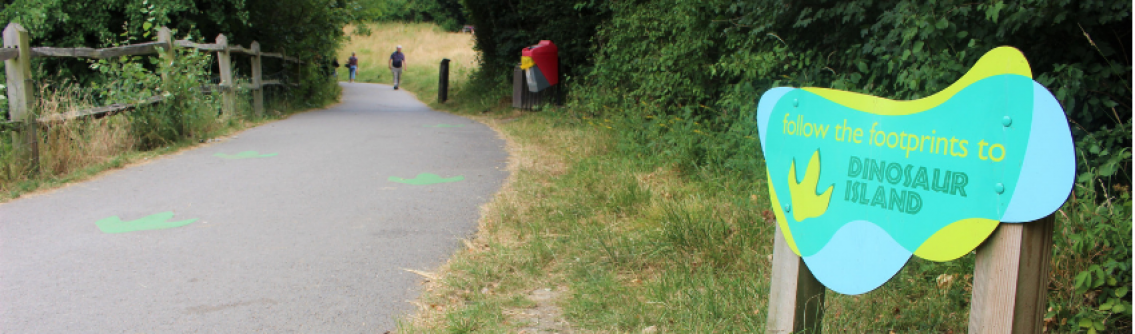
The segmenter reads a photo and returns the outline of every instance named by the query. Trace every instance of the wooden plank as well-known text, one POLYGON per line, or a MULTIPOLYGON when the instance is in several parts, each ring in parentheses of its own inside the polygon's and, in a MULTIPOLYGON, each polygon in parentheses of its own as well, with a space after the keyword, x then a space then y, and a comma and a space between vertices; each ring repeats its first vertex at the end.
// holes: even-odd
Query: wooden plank
POLYGON ((302 64, 303 62, 296 58, 283 55, 282 53, 268 52, 263 52, 259 54, 263 57, 269 57, 273 58, 282 59, 289 62, 301 63, 302 64))
POLYGON ((256 53, 250 48, 246 48, 241 45, 236 45, 234 46, 230 46, 228 49, 230 53, 239 53, 247 55, 255 55, 256 53))
POLYGON ((261 82, 261 86, 274 85, 280 85, 284 84, 280 81, 282 80, 272 79, 274 80, 262 80, 261 82))
POLYGON ((100 59, 106 59, 130 55, 141 55, 156 54, 159 47, 167 47, 166 42, 149 42, 110 48, 68 48, 40 47, 32 48, 32 57, 76 57, 100 59))
POLYGON ((57 123, 65 121, 72 120, 84 117, 93 117, 98 118, 120 112, 134 109, 138 107, 155 104, 165 100, 165 96, 153 96, 136 103, 130 104, 122 103, 76 111, 63 114, 55 114, 44 117, 38 118, 36 122, 44 124, 57 123))
POLYGON ((223 51, 223 46, 216 44, 200 44, 196 43, 186 40, 179 40, 175 42, 176 46, 181 47, 188 48, 192 48, 204 51, 223 51))
POLYGON ((969 333, 1039 333, 1044 330, 1043 321, 1046 306, 1047 288, 1055 217, 1051 215, 1040 220, 1026 223, 1003 223, 977 250, 970 315, 969 333))
POLYGON ((826 289, 812 274, 800 257, 791 250, 783 236, 779 224, 777 224, 775 233, 772 275, 768 308, 767 333, 785 334, 790 333, 802 333, 817 334, 821 332, 826 289))
POLYGON ((0 61, 5 61, 11 59, 17 58, 19 54, 19 50, 16 48, 10 48, 4 47, 6 48, 0 48, 0 61))

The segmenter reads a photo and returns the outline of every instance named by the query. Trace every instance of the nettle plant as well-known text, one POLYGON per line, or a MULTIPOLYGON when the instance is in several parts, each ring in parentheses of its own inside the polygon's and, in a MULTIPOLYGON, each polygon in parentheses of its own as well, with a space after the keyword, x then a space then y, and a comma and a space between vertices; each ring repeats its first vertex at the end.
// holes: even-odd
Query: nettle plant
MULTIPOLYGON (((90 67, 108 79, 95 87, 103 103, 137 103, 156 96, 162 97, 162 102, 140 108, 126 115, 131 121, 133 133, 139 140, 139 148, 148 149, 167 145, 178 140, 202 138, 218 126, 216 121, 219 108, 218 99, 215 93, 206 92, 201 88, 208 83, 210 76, 210 67, 213 63, 212 55, 193 49, 176 49, 172 55, 161 50, 157 55, 139 56, 124 56, 111 59, 90 60, 90 67)), ((157 27, 153 25, 154 15, 148 15, 147 21, 142 24, 143 32, 139 35, 131 34, 128 21, 123 27, 122 40, 107 43, 116 46, 142 41, 152 40, 157 27)), ((149 5, 143 12, 152 14, 153 5, 149 5)))

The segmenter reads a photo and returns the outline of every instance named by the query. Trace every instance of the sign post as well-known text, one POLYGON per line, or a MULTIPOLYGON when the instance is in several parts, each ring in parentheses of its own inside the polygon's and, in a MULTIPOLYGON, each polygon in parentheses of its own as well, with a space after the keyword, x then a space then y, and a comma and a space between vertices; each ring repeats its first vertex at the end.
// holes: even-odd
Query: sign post
POLYGON ((1004 224, 984 243, 977 250, 969 327, 969 333, 1039 333, 1043 331, 1043 317, 1046 304, 1047 283, 1055 217, 1050 215, 1043 219, 1025 224, 1004 224))
POLYGON ((1053 214, 1066 200, 1075 178, 1075 158, 1071 134, 1061 105, 1048 90, 1032 79, 1032 70, 1021 51, 1007 46, 990 50, 961 79, 939 93, 917 100, 901 101, 823 88, 772 88, 761 97, 757 114, 761 145, 767 165, 770 199, 777 222, 768 332, 802 331, 819 332, 824 294, 808 285, 812 278, 838 294, 863 294, 882 286, 914 256, 941 263, 978 251, 970 329, 974 333, 1031 333, 1041 326, 1051 245, 1053 214))
POLYGON ((800 257, 792 252, 777 225, 774 246, 773 270, 770 291, 770 301, 768 305, 768 332, 777 334, 800 333, 820 333, 822 322, 826 289, 811 273, 800 257))

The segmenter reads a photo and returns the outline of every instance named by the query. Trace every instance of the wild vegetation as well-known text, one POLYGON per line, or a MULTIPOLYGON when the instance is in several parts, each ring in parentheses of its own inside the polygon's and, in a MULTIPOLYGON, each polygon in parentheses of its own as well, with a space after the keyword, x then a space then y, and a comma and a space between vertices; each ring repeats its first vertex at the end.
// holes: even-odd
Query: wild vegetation
POLYGON ((357 0, 352 7, 357 11, 356 15, 360 22, 399 22, 416 23, 429 22, 435 24, 444 30, 454 32, 462 28, 468 22, 461 3, 457 0, 357 0))
MULTIPOLYGON (((768 88, 779 86, 831 87, 898 99, 914 99, 935 93, 959 78, 984 52, 1001 45, 1017 46, 1029 60, 1036 80, 1050 89, 1064 106, 1076 140, 1078 180, 1070 200, 1058 212, 1045 321, 1051 332, 1122 332, 1131 330, 1131 61, 1131 3, 1118 2, 1025 1, 1021 2, 903 1, 652 1, 606 2, 578 1, 510 2, 508 6, 494 6, 495 2, 464 0, 470 21, 476 25, 481 65, 453 108, 489 109, 510 94, 511 72, 523 47, 548 38, 561 45, 561 60, 571 68, 571 103, 499 126, 537 159, 553 159, 552 167, 520 165, 514 199, 501 199, 483 223, 488 236, 452 261, 430 302, 437 305, 425 317, 442 321, 450 332, 489 332, 518 325, 514 313, 527 307, 525 292, 546 286, 571 291, 562 303, 570 323, 592 330, 639 331, 652 325, 676 332, 749 332, 763 327, 772 229, 768 227, 766 190, 759 187, 765 174, 753 119, 757 98, 768 88), (652 185, 660 178, 673 187, 652 185)), ((895 278, 878 290, 859 296, 828 295, 826 330, 854 332, 894 331, 965 332, 972 286, 973 255, 946 264, 914 259, 895 278)))

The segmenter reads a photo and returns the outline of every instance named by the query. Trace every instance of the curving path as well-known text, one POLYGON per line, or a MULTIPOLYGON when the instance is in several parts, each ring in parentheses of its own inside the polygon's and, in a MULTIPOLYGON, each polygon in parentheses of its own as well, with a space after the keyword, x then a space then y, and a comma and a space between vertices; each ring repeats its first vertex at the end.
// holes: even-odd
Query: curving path
POLYGON ((507 177, 505 145, 490 128, 468 119, 431 110, 408 94, 385 85, 344 83, 343 103, 328 109, 304 113, 245 131, 230 139, 113 172, 92 181, 0 204, 0 333, 379 333, 394 329, 394 318, 411 311, 421 277, 403 269, 427 270, 441 264, 475 228, 481 203, 486 203, 507 177))

